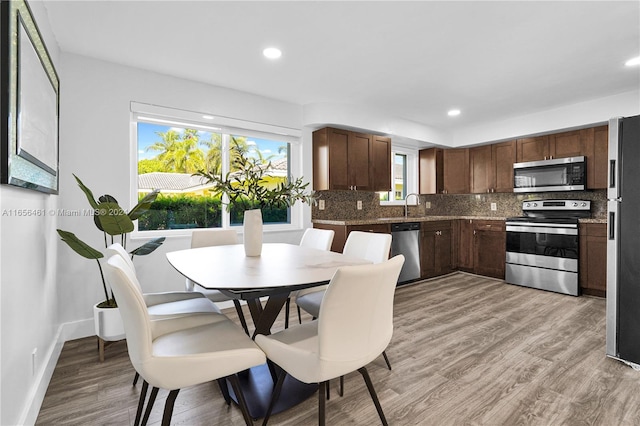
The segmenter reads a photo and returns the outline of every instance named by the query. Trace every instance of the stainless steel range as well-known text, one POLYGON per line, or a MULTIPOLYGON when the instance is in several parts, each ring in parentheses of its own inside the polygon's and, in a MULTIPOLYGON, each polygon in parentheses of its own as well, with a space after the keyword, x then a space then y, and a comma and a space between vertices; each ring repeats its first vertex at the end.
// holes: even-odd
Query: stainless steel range
POLYGON ((507 283, 557 292, 577 296, 579 292, 578 274, 579 268, 578 218, 590 217, 590 200, 531 200, 523 202, 523 217, 508 218, 506 222, 506 260, 505 279, 507 283))

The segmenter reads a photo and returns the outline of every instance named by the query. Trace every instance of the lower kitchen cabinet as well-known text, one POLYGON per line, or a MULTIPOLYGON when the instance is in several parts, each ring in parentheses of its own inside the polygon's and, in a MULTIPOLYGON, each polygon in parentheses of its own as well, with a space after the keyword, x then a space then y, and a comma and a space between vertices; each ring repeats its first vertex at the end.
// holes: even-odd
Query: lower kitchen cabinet
POLYGON ((582 294, 597 296, 602 297, 606 297, 606 280, 607 258, 607 228, 606 224, 601 224, 587 223, 585 224, 580 224, 579 232, 580 244, 580 255, 579 264, 580 271, 579 282, 582 294))
POLYGON ((334 237, 331 248, 331 251, 342 253, 348 234, 352 231, 372 232, 379 233, 390 233, 390 224, 379 224, 357 225, 342 225, 320 224, 314 224, 313 227, 320 229, 328 229, 334 231, 334 237))
POLYGON ((494 220, 465 220, 458 220, 458 258, 457 268, 460 270, 473 273, 480 275, 504 279, 505 269, 506 245, 506 233, 504 221, 494 220))
POLYGON ((453 246, 453 242, 452 221, 437 221, 435 222, 423 222, 421 226, 420 243, 421 251, 421 277, 428 278, 446 274, 453 271, 453 246))

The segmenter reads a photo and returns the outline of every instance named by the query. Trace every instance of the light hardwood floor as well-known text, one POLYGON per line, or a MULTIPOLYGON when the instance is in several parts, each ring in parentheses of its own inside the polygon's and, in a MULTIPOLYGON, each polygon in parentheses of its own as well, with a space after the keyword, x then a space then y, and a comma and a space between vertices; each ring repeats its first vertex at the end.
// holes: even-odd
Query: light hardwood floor
MULTIPOLYGON (((509 285, 499 281, 462 273, 400 288, 396 292, 394 337, 387 351, 394 370, 387 371, 381 356, 368 368, 390 425, 640 425, 640 373, 619 362, 605 357, 605 300, 591 297, 574 297, 509 285)), ((95 337, 66 342, 36 423, 45 425, 132 424, 141 385, 132 387, 134 371, 128 359, 124 341, 107 347, 105 362, 99 363, 95 337)), ((197 425, 244 425, 239 408, 226 406, 217 386, 214 382, 182 390, 177 399, 172 424, 197 425)), ((337 396, 337 383, 332 383, 332 396, 327 405, 327 425, 377 425, 380 421, 360 375, 356 373, 345 377, 345 397, 337 396)), ((275 415, 269 423, 275 425, 317 425, 317 398, 311 398, 291 410, 275 415)), ((159 424, 166 391, 161 390, 149 424, 159 424)), ((283 327, 282 314, 273 329, 283 327)))

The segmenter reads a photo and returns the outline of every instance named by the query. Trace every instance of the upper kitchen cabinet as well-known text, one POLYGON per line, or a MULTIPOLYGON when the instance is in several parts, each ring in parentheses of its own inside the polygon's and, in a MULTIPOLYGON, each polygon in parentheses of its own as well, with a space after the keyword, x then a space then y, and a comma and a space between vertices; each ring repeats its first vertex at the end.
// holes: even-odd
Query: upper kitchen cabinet
POLYGON ((379 137, 367 134, 332 128, 324 128, 313 132, 313 190, 339 190, 388 191, 391 187, 391 163, 390 138, 379 137))
POLYGON ((585 135, 585 153, 587 164, 587 189, 606 189, 608 184, 608 125, 583 130, 585 135))
POLYGON ((469 148, 457 148, 455 149, 446 149, 443 153, 443 174, 444 178, 443 185, 443 192, 446 194, 464 194, 470 192, 469 173, 469 148))
POLYGON ((469 161, 470 183, 471 193, 506 192, 513 192, 513 165, 516 160, 516 145, 515 141, 509 141, 490 145, 486 145, 469 149, 469 161))
POLYGON ((575 130, 577 131, 572 131, 549 135, 549 144, 550 148, 549 151, 551 158, 565 158, 585 155, 585 151, 584 130, 575 130))
POLYGON ((431 148, 427 149, 419 150, 419 194, 438 194, 442 193, 444 188, 443 185, 444 180, 443 175, 443 150, 439 148, 431 148))
POLYGON ((525 162, 543 160, 550 158, 549 147, 549 136, 540 136, 538 137, 534 137, 519 139, 517 141, 517 162, 525 162))
POLYGON ((392 169, 391 146, 391 138, 377 135, 373 135, 372 145, 373 157, 373 171, 372 175, 373 181, 372 183, 373 191, 391 191, 392 187, 392 177, 391 173, 392 169))

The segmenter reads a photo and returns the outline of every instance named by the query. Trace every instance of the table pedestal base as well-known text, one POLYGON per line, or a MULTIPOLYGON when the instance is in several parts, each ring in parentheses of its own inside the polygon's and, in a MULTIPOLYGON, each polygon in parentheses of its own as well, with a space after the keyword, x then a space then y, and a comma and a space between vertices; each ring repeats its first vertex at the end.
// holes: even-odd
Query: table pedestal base
MULTIPOLYGON (((238 373, 238 377, 243 394, 245 398, 250 416, 254 419, 263 418, 267 411, 271 400, 274 384, 274 382, 266 363, 244 372, 238 373)), ((318 384, 306 384, 301 382, 287 374, 279 399, 274 408, 272 414, 278 413, 290 408, 304 401, 317 392, 318 384)), ((237 403, 237 399, 229 383, 228 387, 231 398, 237 403)), ((276 369, 279 374, 280 369, 276 365, 276 369)))

